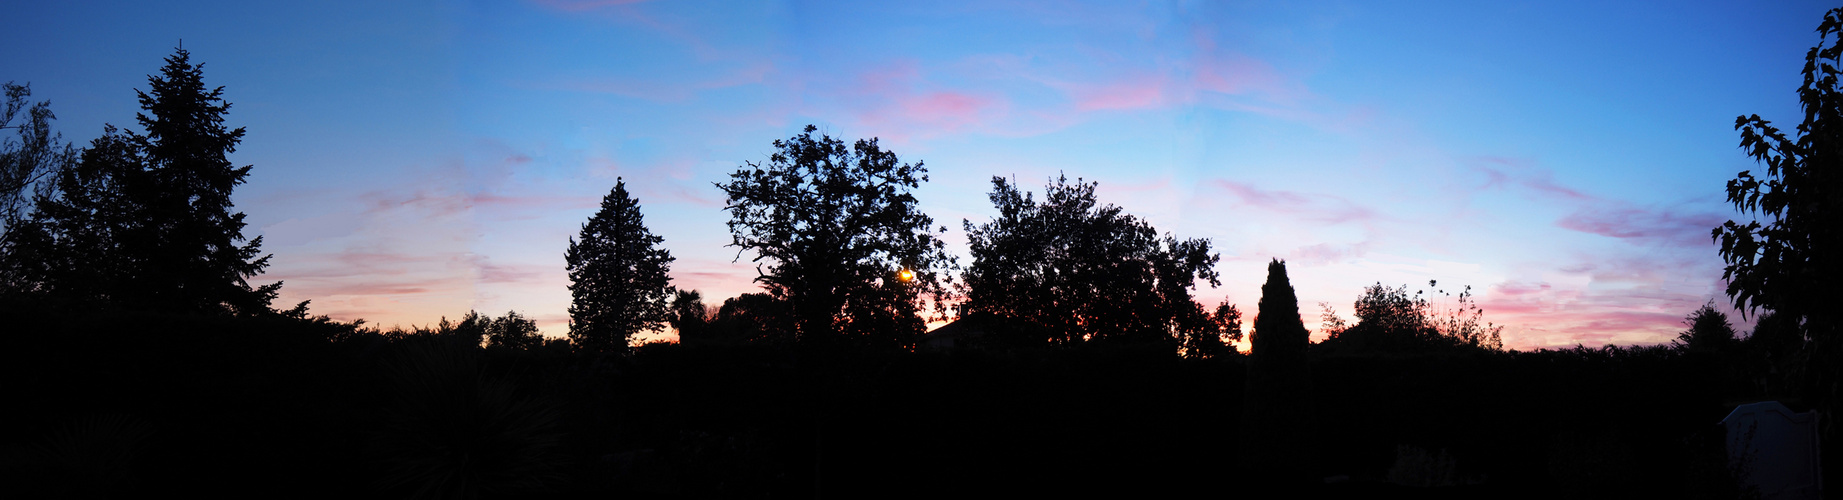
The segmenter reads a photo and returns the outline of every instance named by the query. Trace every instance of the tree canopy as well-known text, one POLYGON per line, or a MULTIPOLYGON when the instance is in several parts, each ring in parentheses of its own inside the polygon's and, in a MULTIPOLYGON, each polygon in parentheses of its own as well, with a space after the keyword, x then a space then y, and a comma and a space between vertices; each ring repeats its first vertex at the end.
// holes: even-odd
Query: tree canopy
POLYGON ((791 328, 802 342, 825 342, 834 339, 906 346, 921 333, 924 323, 919 314, 926 296, 940 313, 947 297, 946 272, 954 263, 932 231, 933 219, 920 211, 912 191, 928 179, 922 162, 902 163, 894 152, 882 149, 875 138, 849 144, 827 135, 813 137, 816 127, 808 125, 801 134, 772 143, 776 150, 765 163, 745 162, 726 183, 717 185, 725 194, 733 247, 755 253, 754 261, 768 261, 765 271, 758 265, 759 281, 771 296, 786 303, 791 313, 791 328))
POLYGON ((674 293, 669 281, 669 265, 674 259, 667 250, 657 247, 664 239, 652 234, 645 225, 637 202, 625 189, 624 181, 617 179, 616 185, 603 199, 600 210, 582 226, 579 238, 571 238, 565 257, 571 282, 570 339, 580 347, 594 351, 624 353, 631 338, 638 333, 660 331, 671 318, 667 303, 674 293))
MULTIPOLYGON (((1325 314, 1327 339, 1322 343, 1326 348, 1354 351, 1393 352, 1412 352, 1467 347, 1493 350, 1502 348, 1501 333, 1502 327, 1483 321, 1483 311, 1472 299, 1469 285, 1458 294, 1456 307, 1450 310, 1439 310, 1427 299, 1425 290, 1418 290, 1409 295, 1407 285, 1390 287, 1377 283, 1366 288, 1353 305, 1358 322, 1346 327, 1327 304, 1325 314)), ((1428 287, 1436 287, 1438 282, 1429 280, 1428 287)))
POLYGON ((1766 168, 1765 179, 1744 170, 1726 184, 1727 201, 1738 211, 1755 219, 1744 222, 1730 220, 1711 232, 1726 263, 1723 277, 1734 306, 1744 312, 1764 308, 1827 330, 1835 328, 1836 285, 1843 276, 1838 253, 1843 250, 1843 95, 1838 86, 1838 67, 1843 65, 1843 46, 1831 38, 1843 30, 1843 8, 1828 12, 1818 30, 1821 42, 1807 52, 1802 85, 1797 91, 1804 116, 1794 139, 1756 114, 1737 117, 1734 127, 1741 132, 1740 148, 1766 168))
MULTIPOLYGON (((1710 232, 1724 261, 1728 296, 1743 315, 1764 309, 1757 322, 1754 342, 1784 365, 1781 382, 1796 395, 1808 398, 1830 413, 1843 406, 1843 338, 1838 337, 1838 281, 1843 278, 1843 206, 1843 89, 1839 89, 1839 66, 1843 66, 1843 7, 1827 12, 1818 29, 1819 42, 1806 53, 1802 85, 1796 90, 1804 115, 1793 138, 1758 115, 1737 116, 1735 127, 1741 134, 1740 148, 1767 169, 1763 178, 1744 170, 1726 184, 1726 199, 1749 221, 1727 221, 1710 232)), ((1827 440, 1835 430, 1826 430, 1827 440)))
POLYGON ((1173 341, 1195 331, 1195 336, 1220 335, 1223 330, 1190 298, 1197 279, 1220 285, 1213 267, 1220 257, 1211 252, 1207 239, 1179 240, 1168 234, 1161 237, 1151 225, 1112 205, 1101 205, 1094 194, 1097 183, 1071 182, 1064 175, 1047 184, 1041 203, 1002 177, 993 177, 990 197, 1000 216, 980 226, 964 221, 974 262, 964 273, 966 300, 959 306, 962 317, 976 317, 995 323, 997 340, 1025 345, 1066 344, 1089 341, 1173 341))
POLYGON ((76 160, 76 148, 62 140, 61 134, 52 131, 51 123, 55 118, 48 101, 30 103, 31 87, 8 82, 3 85, 5 101, 0 107, 0 130, 12 129, 15 133, 0 140, 0 245, 5 245, 12 228, 29 207, 32 193, 29 189, 43 179, 76 160))

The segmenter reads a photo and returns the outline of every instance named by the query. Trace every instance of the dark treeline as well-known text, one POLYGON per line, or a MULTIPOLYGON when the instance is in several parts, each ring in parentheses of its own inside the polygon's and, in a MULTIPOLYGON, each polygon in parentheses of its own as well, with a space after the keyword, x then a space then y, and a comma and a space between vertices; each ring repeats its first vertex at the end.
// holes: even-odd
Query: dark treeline
POLYGON ((1098 199, 1093 182, 1051 179, 1039 198, 1004 177, 992 178, 993 220, 963 223, 973 259, 963 267, 945 248, 943 227, 917 209, 913 192, 929 179, 923 163, 906 163, 871 139, 847 143, 808 127, 722 182, 733 247, 757 261, 762 291, 721 300, 672 286, 667 242, 652 233, 622 179, 563 251, 572 297, 568 338, 546 338, 518 311, 495 317, 471 312, 427 326, 383 329, 271 306, 282 284, 251 285, 268 263, 229 200, 252 169, 226 160, 245 132, 223 125, 229 106, 182 49, 148 82, 136 131, 109 127, 85 149, 62 142, 48 103, 30 103, 28 87, 8 84, 3 127, 16 133, 0 150, 5 231, 0 237, 0 325, 6 325, 0 420, 0 484, 26 496, 114 497, 145 492, 442 498, 611 496, 791 498, 993 494, 1248 495, 1298 494, 1357 497, 1388 493, 1465 497, 1743 497, 1754 493, 1726 457, 1717 421, 1738 403, 1772 399, 1825 413, 1824 449, 1835 457, 1839 346, 1835 330, 1839 124, 1843 103, 1836 79, 1841 9, 1827 16, 1804 73, 1805 120, 1790 138, 1757 116, 1737 120, 1745 151, 1768 167, 1763 179, 1744 171, 1728 184, 1729 201, 1750 220, 1714 228, 1735 309, 1759 316, 1751 332, 1739 332, 1713 302, 1686 314, 1684 332, 1669 345, 1510 351, 1465 286, 1452 310, 1436 309, 1426 291, 1377 283, 1356 295, 1353 324, 1321 304, 1323 342, 1311 343, 1284 260, 1273 259, 1265 276, 1220 276, 1209 240, 1179 238, 1098 199), (1196 302, 1196 285, 1264 279, 1257 308, 1196 302), (671 329, 679 342, 636 344, 636 336, 671 329))

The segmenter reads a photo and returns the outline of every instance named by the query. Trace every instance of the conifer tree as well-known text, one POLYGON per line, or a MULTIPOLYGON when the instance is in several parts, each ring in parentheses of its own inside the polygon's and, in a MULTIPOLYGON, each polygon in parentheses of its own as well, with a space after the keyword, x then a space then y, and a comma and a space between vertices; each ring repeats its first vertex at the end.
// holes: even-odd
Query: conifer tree
POLYGON ((582 227, 579 239, 571 238, 566 254, 572 296, 570 338, 579 347, 597 352, 624 353, 632 336, 639 333, 660 331, 671 318, 668 302, 675 292, 669 284, 669 263, 674 259, 667 250, 657 247, 664 239, 651 233, 644 224, 637 201, 628 194, 623 181, 617 179, 617 185, 604 198, 600 210, 582 227))
POLYGON ((148 92, 135 91, 145 112, 136 116, 146 135, 134 136, 145 156, 146 192, 127 194, 141 197, 144 223, 138 244, 145 252, 138 276, 146 285, 148 304, 190 311, 266 312, 280 286, 280 282, 252 289, 246 280, 267 268, 269 256, 260 254, 261 236, 243 242, 244 214, 232 210, 231 194, 236 186, 245 183, 252 166, 237 167, 227 159, 245 134, 244 128, 227 129, 223 122, 231 105, 221 98, 223 87, 207 88, 202 81, 202 65, 190 64, 188 51, 177 49, 158 76, 150 76, 148 92))
POLYGON ((1299 315, 1296 294, 1290 284, 1283 261, 1276 259, 1270 263, 1251 337, 1251 352, 1247 372, 1242 433, 1244 449, 1242 455, 1244 466, 1254 469, 1253 476, 1276 481, 1293 481, 1303 479, 1308 473, 1310 448, 1307 444, 1311 427, 1310 382, 1306 353, 1310 344, 1309 335, 1299 315))
MULTIPOLYGON (((222 100, 223 87, 207 88, 202 81, 202 65, 191 64, 188 51, 177 49, 157 76, 149 76, 149 91, 136 91, 144 112, 136 117, 146 134, 109 127, 75 161, 54 174, 55 190, 35 197, 35 211, 21 229, 28 232, 8 254, 9 288, 56 297, 63 301, 185 313, 253 315, 266 314, 282 283, 252 287, 247 280, 267 268, 269 256, 260 255, 261 236, 244 241, 244 214, 233 212, 231 196, 235 187, 245 182, 251 166, 236 167, 227 159, 245 133, 243 128, 227 129, 222 122, 231 105, 222 100)), ((304 314, 305 302, 294 312, 304 314)))

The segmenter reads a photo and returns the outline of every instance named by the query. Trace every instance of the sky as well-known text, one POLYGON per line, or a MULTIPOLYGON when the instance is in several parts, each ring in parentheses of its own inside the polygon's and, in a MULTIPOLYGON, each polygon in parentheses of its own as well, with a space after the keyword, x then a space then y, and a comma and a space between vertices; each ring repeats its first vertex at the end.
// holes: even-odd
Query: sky
POLYGON ((1682 318, 1706 302, 1726 303, 1712 227, 1738 215, 1724 199, 1725 181, 1757 166, 1737 148, 1736 116, 1758 114, 1790 129, 1801 117, 1794 90, 1827 5, 1809 2, 893 2, 687 2, 604 0, 530 0, 498 2, 25 2, 9 7, 10 28, 0 31, 0 80, 31 84, 34 100, 49 100, 64 139, 83 146, 107 125, 135 126, 136 94, 181 43, 232 107, 225 123, 248 131, 231 160, 254 169, 233 200, 273 260, 257 283, 283 281, 280 306, 311 299, 311 313, 382 326, 424 325, 475 310, 494 315, 514 310, 536 319, 545 335, 562 336, 568 329, 565 247, 620 177, 639 200, 647 224, 672 253, 674 286, 702 291, 710 303, 759 289, 753 255, 731 247, 719 182, 809 124, 845 141, 874 137, 906 161, 924 162, 931 178, 914 193, 967 265, 963 220, 983 224, 996 214, 986 196, 996 175, 1036 192, 1058 174, 1098 182, 1100 198, 1180 238, 1208 238, 1220 256, 1221 287, 1199 286, 1197 300, 1254 310, 1269 259, 1285 259, 1308 327, 1317 330, 1323 302, 1347 319, 1362 288, 1376 283, 1455 295, 1467 285, 1511 348, 1663 343, 1685 328, 1682 318))

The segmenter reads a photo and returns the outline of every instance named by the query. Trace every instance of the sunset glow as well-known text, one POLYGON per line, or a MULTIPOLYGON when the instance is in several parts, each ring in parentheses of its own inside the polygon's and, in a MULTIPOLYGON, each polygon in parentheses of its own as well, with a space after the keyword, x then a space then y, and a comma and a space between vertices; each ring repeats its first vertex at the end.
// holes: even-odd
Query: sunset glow
POLYGON ((982 224, 997 216, 986 196, 991 176, 1007 176, 1033 192, 1059 173, 1098 182, 1101 202, 1116 204, 1179 238, 1209 238, 1220 255, 1221 288, 1199 287, 1197 301, 1254 307, 1269 259, 1286 259, 1307 326, 1316 330, 1321 301, 1350 319, 1350 302, 1371 283, 1469 285, 1509 348, 1663 342, 1683 329, 1683 316, 1710 299, 1726 300, 1711 228, 1737 215, 1722 200, 1723 183, 1738 171, 1760 168, 1735 148, 1734 116, 1750 114, 1796 124, 1798 71, 1826 6, 1806 1, 1759 4, 1454 3, 1096 3, 974 2, 940 5, 768 2, 711 6, 670 2, 545 0, 513 2, 300 3, 199 2, 164 11, 142 2, 33 2, 16 6, 0 79, 31 83, 34 98, 51 100, 64 138, 82 146, 107 124, 130 125, 147 72, 182 42, 232 107, 226 124, 249 131, 231 161, 254 168, 234 201, 274 259, 257 282, 285 281, 278 304, 312 300, 312 313, 380 325, 423 325, 468 312, 521 311, 554 338, 569 330, 563 248, 620 176, 673 256, 674 287, 701 290, 708 303, 759 290, 756 256, 732 248, 718 183, 809 123, 846 140, 875 137, 906 161, 924 161, 931 179, 914 192, 953 252, 967 260, 962 219, 982 224))

